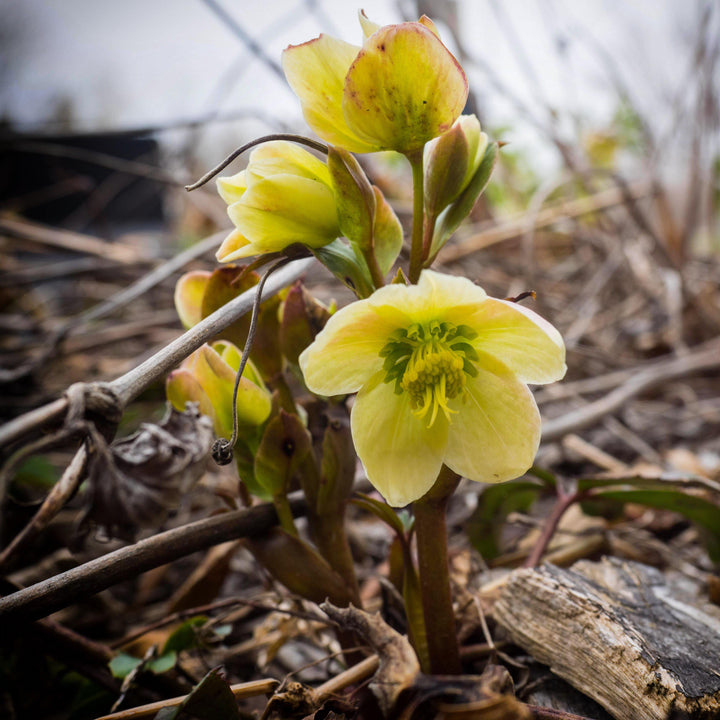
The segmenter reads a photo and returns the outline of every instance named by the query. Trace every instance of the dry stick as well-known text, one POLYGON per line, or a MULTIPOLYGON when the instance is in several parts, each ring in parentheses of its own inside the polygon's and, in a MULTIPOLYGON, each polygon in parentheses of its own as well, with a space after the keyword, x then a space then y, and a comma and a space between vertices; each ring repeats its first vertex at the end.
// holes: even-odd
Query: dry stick
MULTIPOLYGON (((97 718, 97 720, 139 720, 143 718, 154 717, 159 710, 179 706, 188 696, 180 696, 169 699, 127 709, 97 718)), ((237 700, 263 695, 273 692, 280 682, 275 679, 269 678, 231 685, 230 689, 237 700)))
POLYGON ((135 264, 139 262, 149 262, 151 258, 134 247, 117 242, 109 243, 100 238, 67 230, 51 228, 44 225, 3 215, 0 219, 0 231, 23 240, 28 240, 58 248, 92 255, 105 259, 109 259, 122 264, 135 264))
MULTIPOLYGON (((652 195, 654 190, 651 184, 644 180, 631 185, 627 191, 617 187, 601 191, 593 195, 559 203, 551 206, 537 213, 534 225, 535 229, 546 227, 562 219, 591 213, 626 202, 628 191, 633 200, 652 195)), ((441 265, 456 261, 465 256, 499 242, 520 236, 528 230, 526 213, 506 222, 460 240, 453 246, 443 248, 439 257, 441 265)))
MULTIPOLYGON (((252 309, 255 298, 255 288, 251 288, 229 302, 189 330, 176 340, 137 367, 108 384, 110 390, 116 394, 123 405, 135 398, 138 394, 173 368, 203 344, 233 323, 237 319, 252 309)), ((263 294, 265 298, 270 297, 299 278, 312 264, 315 258, 307 258, 290 263, 285 267, 273 273, 268 280, 263 294)))
POLYGON ((59 481, 55 484, 46 497, 41 506, 31 520, 0 554, 0 570, 18 549, 36 537, 49 523, 75 493, 82 479, 87 464, 88 454, 86 444, 83 443, 64 472, 59 481))
POLYGON ((652 387, 671 379, 706 370, 715 370, 720 368, 720 345, 716 342, 700 351, 676 358, 638 372, 614 390, 605 396, 578 409, 565 414, 557 418, 545 421, 543 425, 542 439, 546 442, 556 440, 568 433, 582 429, 594 424, 620 407, 631 398, 652 387))
MULTIPOLYGON (((107 385, 120 410, 152 383, 161 377, 205 342, 227 327, 239 317, 251 309, 255 300, 255 289, 251 288, 219 309, 136 368, 107 385)), ((7 562, 11 555, 42 531, 76 490, 83 473, 76 475, 68 469, 62 478, 69 477, 66 483, 58 483, 57 493, 53 490, 31 521, 12 542, 0 556, 0 565, 7 562)), ((274 273, 267 281, 265 296, 269 297, 298 278, 313 260, 305 259, 291 264, 274 273)), ((87 460, 87 452, 83 444, 71 462, 71 467, 84 467, 87 460)), ((63 406, 55 405, 55 409, 60 408, 59 416, 64 415, 70 405, 66 395, 63 406)), ((0 448, 2 445, 2 435, 5 429, 0 427, 0 448)), ((21 424, 21 430, 29 427, 21 424)))
MULTIPOLYGON (((227 233, 219 232, 201 241, 169 260, 165 261, 159 266, 128 287, 86 311, 64 323, 53 335, 39 355, 24 365, 12 370, 0 370, 0 379, 4 382, 11 382, 30 373, 53 356, 58 345, 72 331, 94 320, 104 317, 139 297, 172 275, 190 262, 217 247, 227 233)), ((0 448, 3 444, 2 433, 11 423, 0 429, 0 448)))
MULTIPOLYGON (((254 297, 254 289, 250 289, 222 307, 140 365, 107 385, 108 389, 116 394, 119 404, 123 406, 132 400, 147 387, 171 369, 204 343, 219 333, 252 308, 254 297)), ((0 449, 44 425, 61 420, 67 411, 69 404, 67 397, 63 397, 17 418, 0 428, 0 449)), ((269 297, 296 280, 309 268, 313 259, 304 259, 292 263, 274 274, 268 281, 264 295, 269 297)), ((122 304, 132 299, 124 295, 122 304)), ((93 319, 99 315, 93 313, 93 319)), ((137 286, 146 280, 142 279, 137 286)), ((141 292, 138 286, 137 295, 141 292)))
MULTIPOLYGON (((273 504, 266 503, 248 509, 230 512, 198 521, 159 534, 102 556, 77 567, 0 599, 0 626, 6 634, 19 620, 29 621, 38 619, 69 605, 81 598, 95 594, 117 583, 153 568, 226 541, 259 535, 277 523, 277 516, 273 504)), ((306 500, 297 492, 288 500, 295 516, 306 513, 306 500)))

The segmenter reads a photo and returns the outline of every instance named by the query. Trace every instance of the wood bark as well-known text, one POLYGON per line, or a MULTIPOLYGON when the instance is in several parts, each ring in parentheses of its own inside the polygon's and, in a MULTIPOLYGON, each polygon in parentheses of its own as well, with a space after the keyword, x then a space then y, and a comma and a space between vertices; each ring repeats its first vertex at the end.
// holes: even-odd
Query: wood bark
POLYGON ((599 563, 580 561, 568 571, 548 564, 540 568, 519 570, 512 572, 494 607, 495 618, 515 642, 576 688, 596 701, 618 720, 665 720, 670 717, 684 717, 694 720, 717 720, 720 716, 720 615, 703 609, 674 594, 661 571, 644 565, 606 557, 599 563))

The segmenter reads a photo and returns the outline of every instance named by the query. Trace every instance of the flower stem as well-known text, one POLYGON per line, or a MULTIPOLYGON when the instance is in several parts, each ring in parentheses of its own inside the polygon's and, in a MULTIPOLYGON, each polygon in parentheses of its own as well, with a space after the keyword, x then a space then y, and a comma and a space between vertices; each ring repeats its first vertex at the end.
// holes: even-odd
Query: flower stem
POLYGON ((385 285, 384 277, 380 268, 373 248, 370 248, 362 253, 368 266, 375 288, 379 288, 385 285))
POLYGON ((283 493, 279 493, 273 497, 273 502, 278 518, 280 526, 289 534, 298 537, 298 532, 294 522, 294 518, 287 496, 283 493))
POLYGON ((422 150, 407 156, 412 168, 413 184, 413 221, 410 256, 409 277, 410 282, 414 284, 418 282, 423 262, 423 233, 424 211, 424 171, 422 150))
POLYGON ((308 515, 308 522, 312 537, 320 552, 330 565, 345 581, 352 596, 352 601, 357 607, 361 606, 358 586, 353 559, 345 530, 345 515, 344 507, 335 513, 319 515, 311 511, 308 515))
POLYGON ((413 504, 415 519, 420 583, 431 670, 435 674, 460 674, 461 668, 451 593, 447 544, 446 511, 448 501, 459 481, 459 476, 444 465, 433 488, 413 504))
POLYGON ((532 568, 538 566, 563 516, 571 505, 583 499, 585 493, 577 492, 567 493, 560 491, 554 506, 536 543, 523 565, 523 567, 532 568))

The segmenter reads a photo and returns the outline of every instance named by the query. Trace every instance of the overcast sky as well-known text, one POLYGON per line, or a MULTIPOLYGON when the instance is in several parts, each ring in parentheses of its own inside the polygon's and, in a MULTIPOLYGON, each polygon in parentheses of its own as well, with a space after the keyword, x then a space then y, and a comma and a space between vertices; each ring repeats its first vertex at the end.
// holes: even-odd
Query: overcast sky
MULTIPOLYGON (((248 113, 273 118, 301 129, 300 109, 283 80, 252 54, 203 0, 0 0, 4 20, 0 33, 0 111, 24 129, 44 129, 62 105, 69 108, 75 130, 118 129, 175 122, 218 112, 224 116, 248 113)), ((658 118, 671 88, 687 69, 690 56, 684 41, 691 36, 701 2, 661 0, 459 0, 463 42, 531 107, 548 104, 582 113, 601 126, 615 110, 615 92, 591 42, 601 45, 613 58, 644 108, 658 118)), ((328 0, 313 3, 294 0, 217 0, 276 62, 284 46, 306 40, 322 31, 360 43, 356 5, 328 0)), ((479 70, 470 75, 471 86, 479 91, 484 116, 496 123, 523 124, 516 111, 479 70)), ((362 0, 368 16, 382 24, 400 20, 394 0, 362 0)), ((226 143, 229 135, 268 131, 261 121, 239 120, 214 126, 216 135, 226 143)), ((520 129, 521 142, 532 139, 520 129)))

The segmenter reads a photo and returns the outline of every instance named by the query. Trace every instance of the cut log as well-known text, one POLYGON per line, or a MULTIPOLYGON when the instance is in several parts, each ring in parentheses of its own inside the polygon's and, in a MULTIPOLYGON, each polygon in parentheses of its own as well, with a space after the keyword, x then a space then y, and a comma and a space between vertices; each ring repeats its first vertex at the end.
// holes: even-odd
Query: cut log
POLYGON ((673 595, 663 574, 657 569, 636 563, 606 557, 599 563, 580 561, 568 570, 549 565, 536 569, 517 570, 512 573, 494 606, 494 616, 514 642, 576 688, 596 701, 618 720, 666 720, 671 714, 697 720, 718 720, 720 716, 720 619, 673 595))

